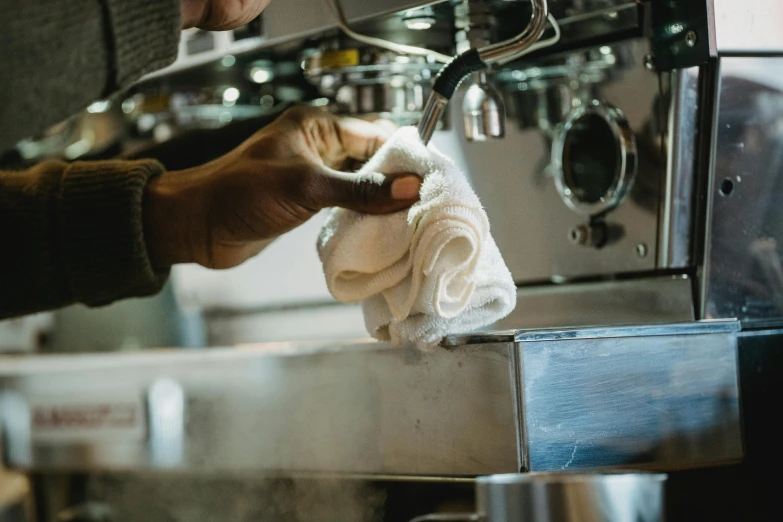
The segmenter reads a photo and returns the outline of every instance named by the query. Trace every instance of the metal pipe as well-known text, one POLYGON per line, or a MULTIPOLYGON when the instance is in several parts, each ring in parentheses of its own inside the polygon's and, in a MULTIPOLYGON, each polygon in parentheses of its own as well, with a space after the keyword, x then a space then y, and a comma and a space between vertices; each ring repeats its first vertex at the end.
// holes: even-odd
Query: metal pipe
POLYGON ((515 37, 511 39, 484 47, 479 50, 479 54, 482 60, 488 65, 495 63, 505 57, 517 54, 522 52, 539 40, 545 29, 548 15, 548 5, 547 0, 531 0, 532 12, 530 21, 524 31, 515 37))
POLYGON ((539 40, 545 29, 548 15, 548 5, 547 0, 531 0, 532 12, 530 21, 524 30, 514 38, 455 56, 451 62, 443 67, 437 77, 418 127, 419 135, 425 145, 429 143, 440 117, 459 83, 468 75, 473 72, 484 69, 508 56, 519 54, 539 40))
POLYGON ((421 139, 426 146, 428 144, 437 126, 437 124, 448 103, 448 99, 436 92, 432 92, 423 110, 423 115, 418 127, 418 132, 421 139))

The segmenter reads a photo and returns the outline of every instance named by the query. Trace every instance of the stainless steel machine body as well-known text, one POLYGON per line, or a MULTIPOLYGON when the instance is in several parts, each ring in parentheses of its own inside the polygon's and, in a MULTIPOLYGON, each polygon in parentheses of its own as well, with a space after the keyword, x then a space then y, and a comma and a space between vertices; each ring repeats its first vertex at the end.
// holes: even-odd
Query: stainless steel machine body
POLYGON ((782 145, 783 98, 781 77, 783 57, 733 57, 720 59, 715 88, 716 101, 710 145, 711 158, 706 206, 707 217, 703 258, 704 267, 701 300, 701 315, 705 317, 736 317, 751 325, 778 321, 783 311, 780 251, 783 243, 783 222, 779 198, 783 168, 781 161, 782 145))
POLYGON ((397 475, 474 475, 521 471, 550 471, 619 466, 658 468, 699 466, 742 459, 737 372, 737 322, 721 321, 656 327, 627 327, 569 330, 535 330, 450 338, 451 347, 430 354, 373 343, 278 344, 196 353, 172 352, 37 358, 5 361, 0 367, 5 454, 8 464, 24 470, 165 469, 196 471, 304 472, 397 475))
MULTIPOLYGON (((587 61, 596 61, 597 77, 588 76, 586 83, 579 82, 581 63, 552 65, 550 70, 538 66, 540 77, 528 80, 531 70, 515 69, 500 72, 501 86, 510 102, 527 111, 544 103, 560 112, 539 113, 532 125, 522 116, 519 130, 512 135, 510 128, 505 140, 467 146, 466 161, 474 174, 476 190, 487 208, 493 234, 518 284, 527 284, 624 273, 641 272, 678 267, 658 260, 659 221, 667 214, 658 193, 667 176, 665 156, 661 148, 660 119, 670 116, 661 110, 658 75, 644 68, 643 59, 650 52, 645 40, 629 40, 612 47, 606 45, 587 61), (477 175, 489 154, 499 158, 489 176, 477 175), (589 168, 592 163, 594 171, 575 174, 576 169, 589 168), (603 59, 617 64, 608 68, 603 59)), ((687 250, 689 235, 671 237, 671 248, 687 250)), ((696 97, 693 93, 681 110, 696 113, 696 97)), ((672 177, 681 174, 688 178, 688 172, 671 172, 672 177)), ((678 268, 687 267, 687 260, 681 259, 678 268)), ((668 216, 675 221, 683 216, 668 216)))

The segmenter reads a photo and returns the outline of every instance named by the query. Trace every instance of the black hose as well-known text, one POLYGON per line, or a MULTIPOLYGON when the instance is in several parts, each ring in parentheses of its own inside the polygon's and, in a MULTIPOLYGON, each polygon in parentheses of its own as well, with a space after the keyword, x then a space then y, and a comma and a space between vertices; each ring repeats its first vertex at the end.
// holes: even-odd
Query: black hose
POLYGON ((481 59, 477 49, 473 48, 462 54, 457 56, 444 66, 437 75, 433 85, 433 91, 447 99, 451 98, 459 85, 465 77, 472 73, 485 69, 488 65, 481 59))

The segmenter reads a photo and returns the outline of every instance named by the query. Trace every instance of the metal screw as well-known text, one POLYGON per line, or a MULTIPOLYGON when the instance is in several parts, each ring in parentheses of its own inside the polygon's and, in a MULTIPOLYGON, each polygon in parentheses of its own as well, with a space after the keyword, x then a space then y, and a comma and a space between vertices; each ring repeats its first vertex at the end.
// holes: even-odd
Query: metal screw
POLYGON ((691 30, 686 34, 685 39, 686 44, 690 47, 694 47, 696 44, 698 39, 697 35, 695 31, 691 30))
POLYGON ((648 254, 648 246, 644 243, 640 243, 636 245, 636 249, 635 249, 638 257, 641 258, 645 258, 648 254))
POLYGON ((569 232, 569 238, 573 244, 580 245, 585 245, 588 239, 589 231, 585 225, 579 225, 572 228, 569 232))
POLYGON ((655 70, 655 59, 653 55, 652 54, 648 54, 644 56, 644 67, 648 70, 652 71, 655 70))

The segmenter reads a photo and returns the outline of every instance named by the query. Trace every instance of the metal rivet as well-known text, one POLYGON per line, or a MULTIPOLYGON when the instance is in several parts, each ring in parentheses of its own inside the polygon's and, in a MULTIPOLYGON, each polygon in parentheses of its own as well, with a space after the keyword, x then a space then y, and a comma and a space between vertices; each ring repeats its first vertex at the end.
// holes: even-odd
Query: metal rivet
POLYGON ((686 44, 690 47, 694 47, 696 44, 698 39, 697 35, 695 31, 691 30, 686 34, 685 39, 686 44))
POLYGON ((636 245, 636 253, 639 258, 645 258, 648 254, 648 248, 646 244, 644 243, 640 243, 636 245))

